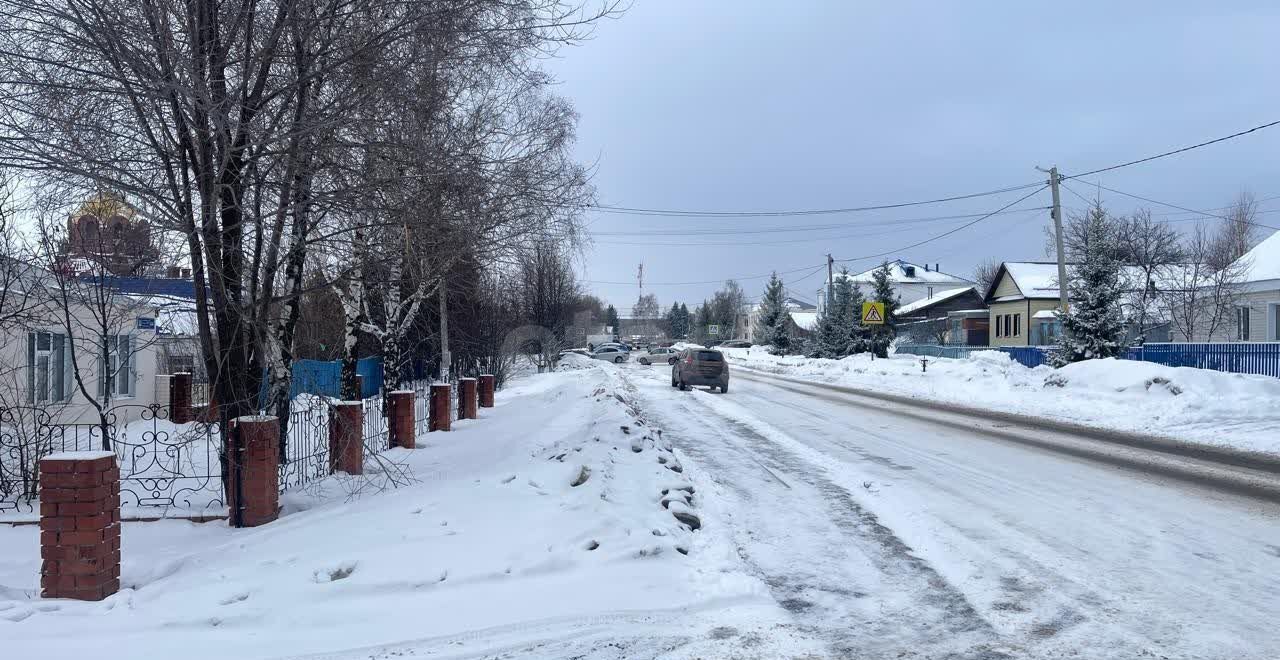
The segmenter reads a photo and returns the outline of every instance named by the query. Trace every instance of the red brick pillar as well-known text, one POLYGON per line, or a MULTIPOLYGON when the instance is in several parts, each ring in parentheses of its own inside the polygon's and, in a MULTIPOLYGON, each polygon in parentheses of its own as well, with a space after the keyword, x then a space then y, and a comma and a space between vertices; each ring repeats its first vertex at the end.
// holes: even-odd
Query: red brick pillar
POLYGON ((451 388, 448 383, 432 384, 430 390, 429 415, 429 431, 450 431, 451 427, 451 388))
POLYGON ((70 598, 82 600, 100 600, 117 592, 119 588, 120 556, 119 472, 113 451, 53 453, 39 461, 41 516, 41 596, 47 598, 70 598))
POLYGON ((364 400, 364 376, 361 374, 356 374, 355 378, 356 380, 356 400, 364 400))
POLYGON ((193 421, 192 396, 192 373, 177 373, 172 375, 170 397, 170 419, 173 423, 182 424, 193 421))
POLYGON ((411 449, 416 447, 415 428, 415 393, 411 390, 400 390, 388 393, 390 405, 390 435, 390 446, 411 449))
POLYGON ((479 406, 488 408, 494 406, 494 398, 496 386, 496 377, 492 374, 481 374, 479 377, 479 406))
POLYGON ((232 421, 231 432, 228 436, 228 474, 226 488, 230 525, 237 527, 254 527, 277 520, 279 509, 279 424, 276 416, 244 416, 232 421))
POLYGON ((458 413, 459 419, 475 419, 478 417, 477 412, 477 380, 474 378, 459 378, 459 396, 458 413))
POLYGON ((329 467, 330 473, 341 471, 351 475, 361 475, 363 470, 363 401, 345 401, 333 404, 330 408, 329 433, 329 467))

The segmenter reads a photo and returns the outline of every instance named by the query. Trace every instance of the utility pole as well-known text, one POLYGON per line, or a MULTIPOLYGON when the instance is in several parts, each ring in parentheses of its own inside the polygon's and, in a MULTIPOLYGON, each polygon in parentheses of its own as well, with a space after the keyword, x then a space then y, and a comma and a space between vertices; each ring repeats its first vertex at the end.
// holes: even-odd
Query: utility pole
POLYGON ((1055 165, 1048 170, 1053 205, 1051 214, 1054 221, 1060 301, 1060 312, 1065 313, 1068 308, 1068 282, 1065 261, 1062 218, 1059 187, 1061 178, 1055 165))
POLYGON ((441 277, 439 285, 439 303, 441 347, 440 360, 440 382, 448 383, 450 375, 451 355, 448 346, 447 296, 447 289, 445 277, 441 277))
POLYGON ((832 256, 829 252, 827 255, 828 277, 828 284, 824 304, 825 305, 830 303, 833 289, 833 265, 834 261, 832 256))

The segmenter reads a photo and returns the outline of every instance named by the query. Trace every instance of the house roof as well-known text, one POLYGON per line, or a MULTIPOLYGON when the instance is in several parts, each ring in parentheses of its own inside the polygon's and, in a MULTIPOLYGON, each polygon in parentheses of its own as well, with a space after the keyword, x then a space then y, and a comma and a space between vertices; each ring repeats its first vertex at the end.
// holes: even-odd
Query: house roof
POLYGON ((1013 281, 1021 293, 1021 298, 1040 299, 1056 299, 1059 295, 1057 262, 1003 262, 985 297, 989 298, 1000 280, 1003 274, 1007 274, 1013 281))
POLYGON ((806 311, 807 312, 792 311, 790 314, 793 322, 801 329, 807 331, 812 331, 817 326, 818 316, 818 312, 806 311))
POLYGON ((1254 247, 1236 262, 1246 264, 1245 282, 1255 282, 1271 280, 1280 280, 1280 231, 1277 231, 1254 247))
MULTIPOLYGON (((968 279, 935 270, 926 270, 926 266, 914 264, 900 259, 888 262, 890 266, 890 281, 897 283, 972 283, 968 279), (913 268, 914 274, 910 276, 907 275, 907 267, 913 268)), ((848 274, 848 279, 859 284, 872 282, 872 275, 880 266, 855 274, 848 274)), ((837 273, 836 277, 845 277, 837 273)))
POLYGON ((975 291, 974 287, 970 286, 954 288, 945 290, 935 294, 930 298, 924 298, 908 304, 900 306, 896 311, 896 315, 900 317, 904 317, 914 312, 923 310, 935 305, 957 297, 971 291, 975 291))

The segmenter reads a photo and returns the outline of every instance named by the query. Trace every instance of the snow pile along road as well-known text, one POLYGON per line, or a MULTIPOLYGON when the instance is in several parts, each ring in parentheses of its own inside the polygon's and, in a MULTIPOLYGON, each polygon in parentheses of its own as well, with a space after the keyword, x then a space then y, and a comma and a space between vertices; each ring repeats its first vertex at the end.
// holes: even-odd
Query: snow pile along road
POLYGON ((772 355, 760 347, 749 349, 721 349, 732 364, 760 371, 821 382, 1078 423, 1102 428, 1158 435, 1182 441, 1228 447, 1245 451, 1280 454, 1280 406, 1280 379, 1117 359, 1083 361, 1057 370, 1046 366, 1027 368, 1000 351, 977 351, 965 359, 929 358, 926 371, 919 356, 901 354, 873 361, 867 353, 836 360, 772 355))
POLYGON ((259 528, 235 530, 220 522, 198 524, 182 521, 125 524, 122 535, 122 591, 101 603, 39 600, 39 528, 0 526, 0 636, 12 657, 110 657, 259 658, 287 656, 365 657, 382 654, 486 653, 510 650, 520 657, 562 657, 567 643, 592 647, 594 637, 615 640, 615 648, 641 652, 644 645, 667 644, 666 637, 698 627, 698 612, 766 601, 756 580, 696 559, 702 540, 699 493, 671 446, 637 419, 614 368, 582 362, 575 369, 523 378, 499 393, 497 408, 482 410, 480 420, 455 422, 454 432, 423 435, 416 450, 390 450, 368 465, 372 471, 405 470, 415 479, 411 485, 349 497, 358 490, 342 478, 331 478, 309 492, 288 495, 281 520, 259 528))

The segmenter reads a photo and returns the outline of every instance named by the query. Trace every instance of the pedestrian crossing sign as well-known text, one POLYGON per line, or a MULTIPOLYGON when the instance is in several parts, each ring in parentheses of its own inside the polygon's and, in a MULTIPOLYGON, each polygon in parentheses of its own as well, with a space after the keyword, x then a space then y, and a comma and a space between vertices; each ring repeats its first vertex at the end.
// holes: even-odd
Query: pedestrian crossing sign
POLYGON ((862 324, 885 324, 884 303, 880 302, 864 302, 862 309, 862 324))

